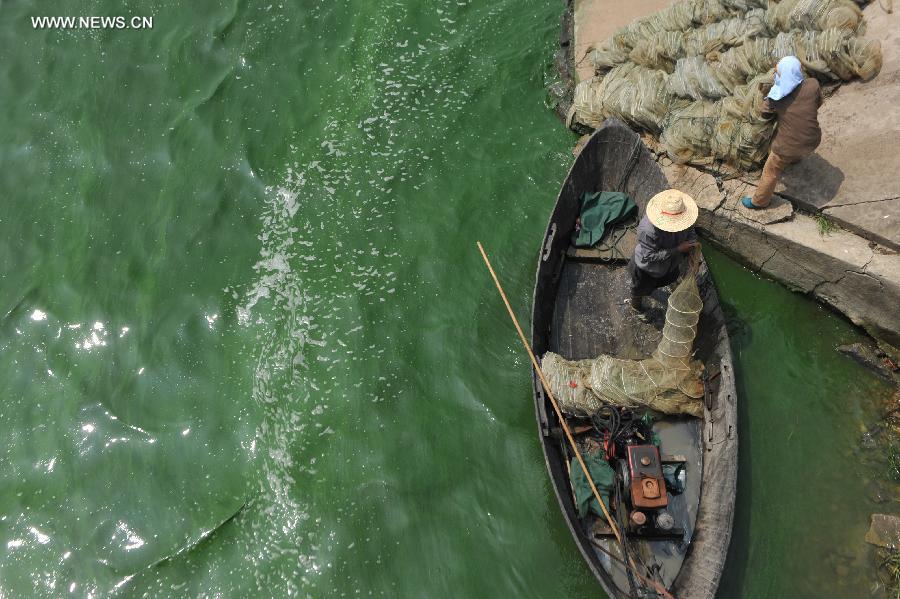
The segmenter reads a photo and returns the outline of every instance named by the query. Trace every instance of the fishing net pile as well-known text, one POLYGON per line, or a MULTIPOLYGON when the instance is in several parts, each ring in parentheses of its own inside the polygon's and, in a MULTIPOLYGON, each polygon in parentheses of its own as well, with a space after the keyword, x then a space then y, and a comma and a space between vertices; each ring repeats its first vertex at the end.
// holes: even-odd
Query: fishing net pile
POLYGON ((786 55, 796 55, 809 75, 824 83, 873 78, 882 66, 880 42, 862 38, 865 29, 861 11, 854 0, 679 0, 657 14, 633 21, 588 55, 598 75, 577 85, 570 117, 576 121, 597 129, 607 117, 614 117, 657 137, 674 162, 704 164, 718 163, 743 172, 759 167, 767 154, 776 123, 760 114, 776 62, 786 55))
POLYGON ((570 361, 550 351, 543 356, 541 367, 547 380, 563 411, 574 416, 592 416, 604 405, 644 407, 668 414, 685 414, 698 417, 702 416, 703 385, 700 379, 703 369, 702 363, 691 357, 699 316, 703 305, 699 294, 695 275, 686 276, 670 296, 661 340, 651 357, 641 360, 630 360, 603 355, 593 359, 570 361))

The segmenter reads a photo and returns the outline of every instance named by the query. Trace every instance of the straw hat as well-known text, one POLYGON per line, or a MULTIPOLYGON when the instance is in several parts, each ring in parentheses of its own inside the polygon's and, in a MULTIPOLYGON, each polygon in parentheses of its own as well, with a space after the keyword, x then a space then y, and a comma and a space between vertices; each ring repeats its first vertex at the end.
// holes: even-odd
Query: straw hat
POLYGON ((669 232, 680 232, 690 227, 696 222, 698 215, 698 207, 695 201, 687 194, 674 189, 669 189, 652 196, 647 205, 646 214, 651 223, 659 229, 669 232))

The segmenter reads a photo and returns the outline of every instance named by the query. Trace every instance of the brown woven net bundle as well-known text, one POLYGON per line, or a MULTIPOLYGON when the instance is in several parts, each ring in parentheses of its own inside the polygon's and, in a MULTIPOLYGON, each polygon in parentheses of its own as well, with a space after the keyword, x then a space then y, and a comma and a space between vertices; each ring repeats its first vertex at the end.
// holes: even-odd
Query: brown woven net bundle
POLYGON ((778 1, 682 0, 653 15, 637 19, 619 30, 602 46, 591 53, 591 59, 598 71, 604 71, 629 60, 655 68, 662 68, 659 62, 654 62, 654 55, 672 61, 680 57, 706 53, 738 45, 746 38, 755 36, 774 37, 777 33, 804 30, 842 29, 860 35, 864 32, 863 14, 854 0, 782 0, 778 1))
POLYGON ((831 28, 845 29, 854 33, 858 32, 863 23, 862 12, 856 3, 851 0, 782 0, 768 4, 766 12, 766 23, 773 32, 785 32, 798 29, 806 29, 823 30, 831 28))
POLYGON ((752 9, 745 15, 713 23, 708 26, 684 31, 666 31, 638 40, 631 51, 623 56, 621 63, 627 60, 646 67, 664 70, 669 73, 673 72, 678 59, 691 56, 705 56, 713 52, 720 52, 741 45, 747 40, 765 34, 769 31, 765 21, 765 11, 761 9, 752 9))
POLYGON ((665 72, 645 68, 631 63, 627 63, 614 68, 607 77, 591 80, 592 85, 576 85, 574 104, 579 107, 576 115, 579 121, 597 129, 607 117, 614 117, 648 132, 658 134, 674 99, 667 86, 665 72))
POLYGON ((670 158, 677 163, 712 164, 722 156, 728 156, 730 167, 742 171, 751 170, 764 160, 774 131, 770 121, 758 115, 764 98, 758 86, 768 77, 762 76, 753 80, 750 84, 735 88, 733 95, 718 101, 696 101, 671 110, 660 139, 670 158))
POLYGON ((766 90, 758 85, 760 76, 771 80, 774 65, 784 56, 796 55, 809 75, 824 81, 870 80, 881 70, 882 58, 880 43, 860 37, 864 28, 860 10, 852 0, 680 0, 659 13, 632 22, 590 54, 599 75, 576 86, 571 116, 574 121, 596 128, 608 117, 615 117, 660 139, 669 155, 680 162, 704 165, 714 164, 726 171, 744 171, 758 169, 767 154, 775 123, 760 116, 766 90))
POLYGON ((824 80, 870 79, 880 70, 882 57, 878 41, 857 39, 849 30, 829 29, 824 31, 801 31, 779 34, 774 38, 757 38, 724 52, 705 56, 694 56, 678 59, 673 73, 667 77, 668 91, 677 96, 696 99, 718 99, 730 95, 736 87, 746 84, 748 79, 767 72, 782 56, 796 55, 809 74, 824 80))
MULTIPOLYGON (((731 17, 740 15, 749 10, 749 3, 745 1, 721 0, 691 0, 676 2, 656 14, 634 20, 628 25, 619 29, 605 44, 589 53, 589 58, 598 72, 604 72, 629 61, 631 52, 641 44, 641 52, 654 52, 658 50, 646 40, 659 40, 660 44, 675 43, 676 36, 666 36, 665 33, 675 33, 682 36, 688 32, 697 30, 731 17)), ((653 63, 646 65, 658 68, 653 63)))
POLYGON ((573 416, 592 416, 604 405, 644 407, 668 414, 685 414, 698 417, 702 416, 703 385, 701 379, 703 365, 691 357, 699 316, 703 305, 698 290, 695 273, 693 268, 669 297, 662 337, 651 357, 641 360, 630 360, 603 355, 594 359, 570 361, 550 351, 542 357, 542 370, 563 411, 573 416))

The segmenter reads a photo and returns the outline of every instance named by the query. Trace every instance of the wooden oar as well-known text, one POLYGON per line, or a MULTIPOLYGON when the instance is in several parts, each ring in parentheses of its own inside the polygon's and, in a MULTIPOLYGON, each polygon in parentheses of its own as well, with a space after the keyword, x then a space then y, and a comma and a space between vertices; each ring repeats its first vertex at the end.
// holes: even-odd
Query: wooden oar
MULTIPOLYGON (((588 469, 555 397, 531 348, 524 334, 499 280, 480 241, 476 241, 477 246, 492 277, 511 318, 521 341, 542 384, 577 460, 589 484, 594 496, 597 500, 606 519, 618 542, 624 546, 624 540, 615 522, 609 513, 603 501, 588 469)), ((676 599, 664 588, 653 581, 654 590, 668 599, 676 599)), ((628 554, 629 569, 641 578, 633 559, 628 554)))

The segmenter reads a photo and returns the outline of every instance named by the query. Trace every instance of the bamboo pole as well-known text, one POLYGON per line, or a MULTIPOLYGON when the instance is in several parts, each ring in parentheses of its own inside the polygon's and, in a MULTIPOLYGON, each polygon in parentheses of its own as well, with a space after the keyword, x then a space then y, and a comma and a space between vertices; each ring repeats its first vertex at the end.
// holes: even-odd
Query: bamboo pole
MULTIPOLYGON (((618 542, 624 546, 624 541, 618 527, 608 511, 591 476, 555 397, 531 348, 523 332, 516 316, 497 276, 480 241, 476 241, 477 246, 492 277, 511 318, 521 341, 552 405, 568 441, 587 480, 594 496, 597 500, 606 519, 618 542)), ((651 581, 656 591, 668 599, 676 599, 661 586, 651 581)), ((644 580, 637 571, 633 558, 628 554, 629 565, 625 565, 640 578, 644 580)))
POLYGON ((598 491, 578 448, 573 436, 540 366, 537 361, 531 348, 512 309, 508 299, 480 241, 478 241, 477 245, 496 285, 521 340, 530 358, 532 364, 539 377, 571 447, 595 497, 599 503, 605 517, 618 542, 622 544, 622 537, 618 527, 610 515, 598 491))

